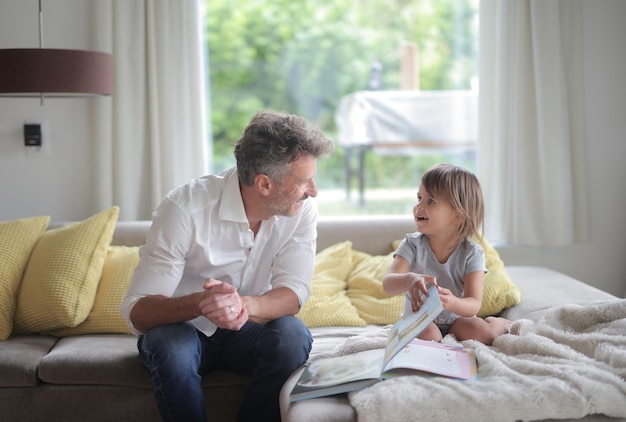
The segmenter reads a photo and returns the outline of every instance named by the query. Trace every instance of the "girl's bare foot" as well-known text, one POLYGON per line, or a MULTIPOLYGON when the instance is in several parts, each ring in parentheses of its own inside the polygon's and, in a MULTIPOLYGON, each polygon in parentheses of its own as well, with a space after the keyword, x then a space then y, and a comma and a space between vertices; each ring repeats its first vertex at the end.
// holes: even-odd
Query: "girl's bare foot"
POLYGON ((501 317, 496 317, 491 316, 484 318, 486 319, 484 320, 490 324, 494 324, 494 327, 501 327, 498 331, 502 334, 510 333, 510 329, 512 324, 512 321, 506 319, 501 317))

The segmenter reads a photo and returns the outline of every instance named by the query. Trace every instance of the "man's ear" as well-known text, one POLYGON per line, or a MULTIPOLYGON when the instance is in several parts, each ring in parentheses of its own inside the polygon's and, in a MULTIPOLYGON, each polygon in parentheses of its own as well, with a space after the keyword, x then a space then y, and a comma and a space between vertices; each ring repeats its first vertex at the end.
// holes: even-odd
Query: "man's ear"
POLYGON ((263 174, 257 174, 254 179, 254 186, 261 194, 265 196, 269 195, 270 191, 273 187, 273 183, 271 179, 267 175, 263 174))

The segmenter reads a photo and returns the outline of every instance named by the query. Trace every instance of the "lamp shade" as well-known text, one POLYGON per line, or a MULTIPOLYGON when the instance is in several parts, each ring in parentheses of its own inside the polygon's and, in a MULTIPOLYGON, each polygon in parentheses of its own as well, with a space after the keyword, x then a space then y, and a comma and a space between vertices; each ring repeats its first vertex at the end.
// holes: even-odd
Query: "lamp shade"
POLYGON ((109 95, 113 94, 113 69, 112 54, 94 51, 38 48, 40 49, 0 49, 0 96, 33 97, 42 95, 62 97, 66 96, 109 95))

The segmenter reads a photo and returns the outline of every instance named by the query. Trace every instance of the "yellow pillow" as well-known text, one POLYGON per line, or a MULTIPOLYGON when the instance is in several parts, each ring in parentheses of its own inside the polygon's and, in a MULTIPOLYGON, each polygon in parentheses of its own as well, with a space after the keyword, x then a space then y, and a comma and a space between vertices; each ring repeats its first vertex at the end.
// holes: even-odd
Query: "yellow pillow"
POLYGON ((53 335, 62 336, 105 333, 115 334, 113 333, 132 334, 119 310, 119 306, 127 290, 139 260, 139 247, 117 246, 109 246, 105 260, 93 307, 86 320, 74 328, 62 328, 48 333, 53 335))
POLYGON ((402 314, 404 294, 390 296, 384 292, 382 285, 382 279, 387 272, 393 260, 393 254, 372 256, 363 252, 353 251, 353 256, 358 257, 352 260, 357 263, 347 278, 348 296, 352 304, 357 308, 360 317, 370 324, 386 325, 396 323, 402 314))
POLYGON ((310 298, 305 302, 297 315, 309 328, 325 326, 365 326, 366 322, 360 318, 358 312, 349 300, 346 290, 346 278, 352 268, 351 249, 352 243, 348 241, 330 246, 316 254, 314 274, 312 280, 312 290, 310 298))
POLYGON ((46 229, 50 220, 49 216, 34 217, 4 222, 0 222, 0 340, 7 340, 12 331, 14 314, 18 289, 33 248, 41 235, 46 229))
POLYGON ((93 305, 107 249, 110 243, 120 209, 115 206, 81 222, 72 223, 46 232, 40 237, 32 253, 24 274, 18 294, 14 325, 14 333, 36 333, 64 327, 75 327, 86 319, 93 305))
POLYGON ((482 304, 478 314, 479 318, 497 314, 506 308, 519 304, 521 301, 521 293, 519 289, 511 280, 498 253, 487 240, 483 238, 482 245, 485 255, 486 265, 488 272, 485 276, 482 304))

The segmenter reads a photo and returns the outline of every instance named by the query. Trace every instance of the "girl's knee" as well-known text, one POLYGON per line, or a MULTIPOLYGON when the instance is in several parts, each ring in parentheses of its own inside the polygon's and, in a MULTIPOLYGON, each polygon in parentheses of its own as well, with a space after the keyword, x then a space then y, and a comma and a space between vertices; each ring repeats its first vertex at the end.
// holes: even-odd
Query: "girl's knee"
POLYGON ((444 336, 438 326, 431 322, 417 337, 422 340, 433 341, 440 342, 444 336))
POLYGON ((495 337, 494 337, 492 328, 484 319, 477 317, 461 317, 454 322, 449 332, 454 335, 456 339, 460 341, 467 340, 474 340, 482 343, 486 345, 491 345, 495 337))
POLYGON ((464 340, 470 339, 478 341, 488 346, 491 346, 497 337, 508 332, 511 322, 502 318, 492 317, 488 317, 484 319, 476 317, 467 319, 464 319, 461 324, 457 327, 457 332, 455 332, 457 339, 464 340))

